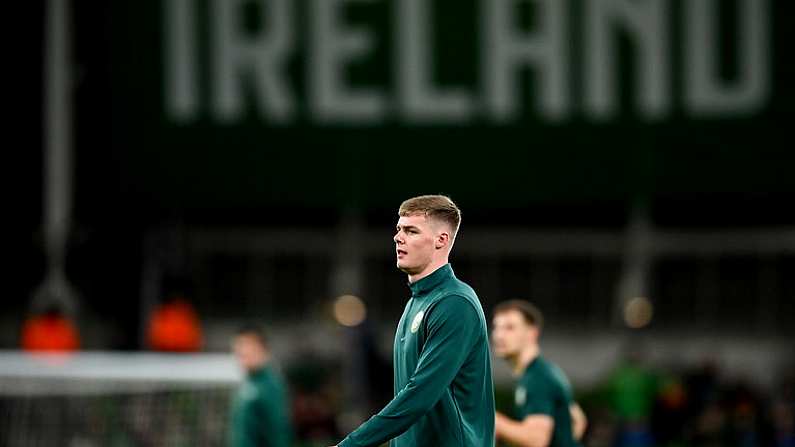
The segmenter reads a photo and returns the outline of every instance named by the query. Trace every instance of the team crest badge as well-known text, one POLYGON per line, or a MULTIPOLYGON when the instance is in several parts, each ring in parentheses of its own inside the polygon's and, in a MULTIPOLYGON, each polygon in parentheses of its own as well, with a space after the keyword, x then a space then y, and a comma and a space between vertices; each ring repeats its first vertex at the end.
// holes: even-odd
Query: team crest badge
POLYGON ((411 330, 411 333, 416 333, 419 328, 422 321, 424 315, 424 311, 421 311, 417 313, 412 322, 410 330, 411 330))
POLYGON ((526 400, 526 390, 525 388, 520 386, 516 389, 515 394, 515 402, 517 406, 522 406, 525 404, 526 400))

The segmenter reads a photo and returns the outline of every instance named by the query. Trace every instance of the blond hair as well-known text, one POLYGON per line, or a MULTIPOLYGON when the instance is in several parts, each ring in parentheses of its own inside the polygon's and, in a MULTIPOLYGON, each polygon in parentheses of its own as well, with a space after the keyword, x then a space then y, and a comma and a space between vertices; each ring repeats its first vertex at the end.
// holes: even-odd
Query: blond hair
POLYGON ((429 219, 433 219, 448 224, 452 230, 451 239, 454 238, 458 231, 461 219, 461 211, 449 197, 442 195, 422 195, 405 200, 401 205, 398 212, 399 216, 407 216, 417 214, 423 214, 429 219))

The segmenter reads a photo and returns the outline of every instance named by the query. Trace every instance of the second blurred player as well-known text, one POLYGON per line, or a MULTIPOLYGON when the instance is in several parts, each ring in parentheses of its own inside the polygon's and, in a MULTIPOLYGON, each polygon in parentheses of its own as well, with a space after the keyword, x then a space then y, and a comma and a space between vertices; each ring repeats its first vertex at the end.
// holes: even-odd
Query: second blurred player
POLYGON ((568 447, 577 446, 585 431, 587 420, 579 405, 573 399, 570 384, 562 370, 542 356, 538 341, 543 324, 542 313, 529 302, 518 300, 501 302, 494 310, 492 340, 495 354, 509 363, 518 380, 514 393, 514 410, 511 418, 497 411, 495 419, 495 430, 497 439, 522 447, 568 447))

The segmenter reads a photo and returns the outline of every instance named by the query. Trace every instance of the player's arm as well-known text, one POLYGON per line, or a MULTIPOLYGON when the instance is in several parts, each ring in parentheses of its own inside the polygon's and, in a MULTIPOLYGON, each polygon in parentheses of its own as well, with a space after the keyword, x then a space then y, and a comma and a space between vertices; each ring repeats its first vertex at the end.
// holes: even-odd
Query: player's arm
POLYGON ((572 423, 572 433, 576 441, 580 441, 582 438, 587 428, 587 418, 584 412, 580 406, 575 402, 569 406, 572 423))
POLYGON ((495 431, 497 439, 499 439, 520 447, 547 447, 551 441, 554 425, 554 420, 551 416, 544 414, 533 414, 526 416, 522 421, 516 421, 498 412, 495 414, 495 431))
POLYGON ((262 434, 264 439, 268 439, 268 446, 273 447, 290 447, 292 435, 286 405, 284 393, 280 390, 274 388, 270 391, 274 397, 279 396, 271 400, 262 402, 262 416, 258 426, 262 434))
POLYGON ((259 442, 262 425, 257 413, 257 404, 255 400, 251 399, 246 401, 243 405, 242 411, 232 422, 230 437, 230 447, 256 447, 259 442))
POLYGON ((461 367, 481 332, 480 321, 476 310, 470 303, 461 297, 451 296, 441 300, 426 314, 427 336, 415 371, 405 387, 401 390, 384 409, 363 424, 340 443, 339 447, 362 447, 377 446, 403 433, 437 403, 461 367))

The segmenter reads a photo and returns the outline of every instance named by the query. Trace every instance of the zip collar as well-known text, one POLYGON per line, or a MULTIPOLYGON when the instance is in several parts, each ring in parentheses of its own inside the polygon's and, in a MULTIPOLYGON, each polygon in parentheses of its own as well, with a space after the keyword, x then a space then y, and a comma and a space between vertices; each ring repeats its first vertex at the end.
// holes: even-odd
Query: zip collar
POLYGON ((409 288, 411 289, 413 297, 421 296, 426 294, 437 287, 442 283, 447 280, 455 277, 450 263, 447 263, 429 275, 413 283, 409 283, 409 288))

